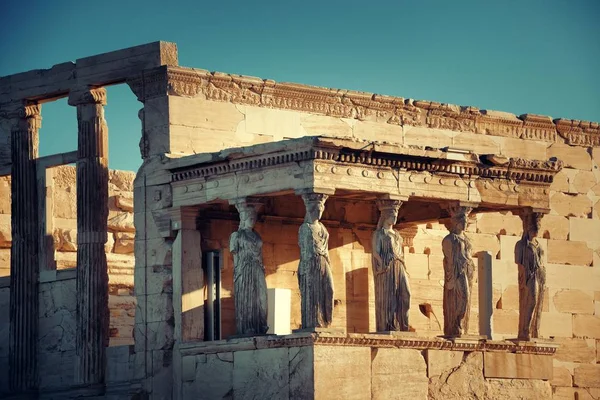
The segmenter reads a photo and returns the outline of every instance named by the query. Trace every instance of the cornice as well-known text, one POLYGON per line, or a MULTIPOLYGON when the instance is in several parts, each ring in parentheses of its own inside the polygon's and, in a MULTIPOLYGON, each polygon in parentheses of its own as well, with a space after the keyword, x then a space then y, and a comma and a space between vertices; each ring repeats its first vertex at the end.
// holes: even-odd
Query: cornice
POLYGON ((184 356, 193 355, 226 352, 245 350, 313 346, 368 347, 398 348, 422 350, 474 351, 536 354, 552 356, 556 351, 559 345, 552 343, 522 342, 516 343, 508 341, 474 340, 449 340, 438 337, 423 337, 404 335, 372 334, 358 334, 336 335, 316 333, 306 333, 281 336, 273 335, 209 342, 189 343, 179 347, 184 356))
POLYGON ((553 121, 551 117, 531 114, 516 115, 502 112, 483 110, 470 106, 462 106, 347 90, 334 89, 291 83, 278 83, 272 80, 189 68, 162 66, 142 73, 128 80, 129 85, 141 101, 157 96, 169 95, 191 97, 200 96, 208 100, 297 111, 343 118, 370 120, 397 125, 416 126, 522 139, 552 142, 562 141, 559 136, 570 145, 587 146, 600 146, 600 132, 598 123, 574 120, 557 119, 553 121))
MULTIPOLYGON (((281 142, 281 148, 261 155, 252 155, 245 157, 209 162, 172 171, 172 181, 176 182, 199 178, 207 178, 224 174, 305 161, 312 161, 316 160, 345 165, 356 165, 369 166, 377 169, 386 168, 409 171, 427 171, 433 173, 443 173, 447 174, 477 176, 484 178, 513 180, 539 183, 548 185, 552 183, 555 174, 561 170, 563 165, 562 161, 548 161, 530 160, 519 158, 510 158, 506 164, 501 166, 491 165, 473 161, 459 161, 443 158, 446 153, 441 151, 428 151, 426 157, 412 154, 402 147, 398 147, 398 152, 375 152, 371 150, 362 150, 340 147, 345 141, 341 139, 336 140, 329 144, 324 140, 322 144, 317 138, 312 144, 305 147, 292 150, 286 150, 285 142, 281 142)), ((322 172, 317 165, 316 172, 322 172)))

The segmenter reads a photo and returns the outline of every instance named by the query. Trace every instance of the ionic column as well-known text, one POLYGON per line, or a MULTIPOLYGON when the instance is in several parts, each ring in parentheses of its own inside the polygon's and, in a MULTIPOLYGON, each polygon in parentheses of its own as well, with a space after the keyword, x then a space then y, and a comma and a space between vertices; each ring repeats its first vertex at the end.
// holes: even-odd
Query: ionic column
POLYGON ((12 160, 11 211, 12 215, 11 222, 12 235, 11 258, 10 318, 9 361, 9 382, 11 391, 19 393, 37 388, 38 292, 38 222, 36 160, 38 156, 38 132, 41 125, 41 105, 35 105, 19 105, 7 115, 11 120, 11 148, 12 160))
POLYGON ((107 240, 108 194, 108 146, 107 129, 103 107, 106 103, 106 91, 102 88, 71 92, 69 96, 69 105, 77 106, 78 128, 77 195, 77 294, 76 372, 75 381, 80 384, 104 383, 106 359, 106 349, 109 337, 108 285, 107 262, 104 247, 107 240))

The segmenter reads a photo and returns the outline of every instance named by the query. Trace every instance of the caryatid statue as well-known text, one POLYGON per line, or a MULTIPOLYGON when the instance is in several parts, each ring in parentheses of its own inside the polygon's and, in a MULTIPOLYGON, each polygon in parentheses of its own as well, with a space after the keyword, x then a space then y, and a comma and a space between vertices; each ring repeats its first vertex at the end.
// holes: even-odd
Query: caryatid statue
POLYGON ((543 301, 545 293, 546 271, 543 260, 544 252, 536 238, 540 229, 540 225, 543 214, 529 210, 523 213, 521 216, 523 223, 523 235, 521 240, 516 243, 515 250, 515 261, 518 266, 519 300, 519 319, 518 338, 522 340, 528 340, 539 337, 539 328, 541 320, 543 301))
POLYGON ((333 280, 328 251, 328 245, 329 233, 319 220, 324 210, 324 204, 328 196, 324 194, 314 193, 302 194, 306 209, 305 219, 299 230, 300 263, 298 269, 298 277, 301 300, 302 329, 307 329, 319 327, 329 327, 332 321, 334 294, 333 280))
POLYGON ((472 247, 470 241, 463 231, 466 229, 468 216, 472 208, 453 204, 449 209, 451 218, 450 223, 450 232, 442 241, 444 273, 445 277, 444 282, 443 310, 444 316, 444 335, 451 337, 460 336, 468 333, 473 276, 475 266, 471 256, 472 247))
POLYGON ((268 331, 267 312, 267 290, 262 253, 262 241, 260 235, 253 230, 257 217, 257 210, 258 204, 248 203, 245 199, 235 203, 240 216, 240 222, 239 229, 230 236, 230 251, 233 255, 234 267, 234 288, 236 330, 238 335, 264 334, 268 331))
POLYGON ((376 331, 409 331, 408 313, 410 306, 410 288, 403 255, 403 240, 399 233, 393 229, 398 216, 398 210, 402 203, 398 200, 377 200, 380 216, 376 230, 373 234, 372 241, 372 263, 375 286, 375 293, 376 331))

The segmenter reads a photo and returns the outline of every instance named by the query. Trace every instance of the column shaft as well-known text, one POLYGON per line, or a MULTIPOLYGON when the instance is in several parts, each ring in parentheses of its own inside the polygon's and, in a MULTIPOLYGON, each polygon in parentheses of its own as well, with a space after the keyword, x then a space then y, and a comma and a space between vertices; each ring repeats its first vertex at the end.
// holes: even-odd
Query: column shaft
POLYGON ((106 361, 106 349, 109 337, 108 283, 107 262, 104 246, 107 240, 108 194, 108 171, 107 126, 104 118, 105 88, 70 93, 69 104, 77 106, 78 124, 77 198, 77 296, 76 373, 75 379, 77 384, 98 384, 104 382, 106 361))
POLYGON ((35 389, 37 385, 38 290, 38 222, 36 160, 38 153, 38 131, 40 127, 40 105, 19 106, 16 115, 12 116, 13 123, 11 129, 12 152, 11 219, 12 238, 11 255, 10 323, 9 342, 9 381, 11 392, 21 392, 35 389))

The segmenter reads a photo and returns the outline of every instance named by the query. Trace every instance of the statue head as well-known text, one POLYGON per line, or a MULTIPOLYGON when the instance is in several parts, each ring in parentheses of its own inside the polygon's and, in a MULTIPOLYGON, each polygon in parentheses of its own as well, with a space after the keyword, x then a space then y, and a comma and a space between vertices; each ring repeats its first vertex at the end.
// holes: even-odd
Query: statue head
POLYGON ((250 204, 245 201, 241 201, 236 204, 236 208, 238 209, 240 220, 240 229, 253 229, 254 226, 257 220, 257 211, 256 207, 252 204, 250 204))
POLYGON ((457 206, 451 206, 449 210, 451 217, 451 232, 457 234, 461 234, 466 229, 468 221, 468 216, 472 209, 471 207, 457 206))
POLYGON ((378 209, 380 210, 380 215, 378 223, 378 229, 384 228, 385 229, 391 229, 396 223, 398 216, 398 212, 402 202, 398 200, 379 199, 377 202, 378 209))
POLYGON ((310 193, 308 194, 303 194, 302 197, 306 208, 305 221, 311 223, 317 221, 321 218, 325 208, 325 202, 328 196, 324 194, 314 193, 310 193))
POLYGON ((530 240, 538 236, 541 226, 541 220, 544 214, 535 212, 532 212, 527 215, 526 221, 526 225, 524 228, 524 230, 527 234, 530 240))

